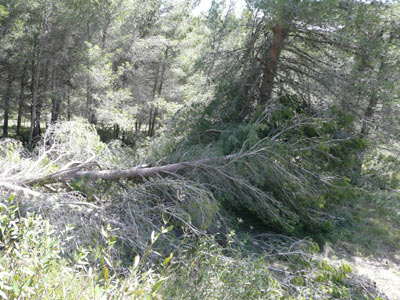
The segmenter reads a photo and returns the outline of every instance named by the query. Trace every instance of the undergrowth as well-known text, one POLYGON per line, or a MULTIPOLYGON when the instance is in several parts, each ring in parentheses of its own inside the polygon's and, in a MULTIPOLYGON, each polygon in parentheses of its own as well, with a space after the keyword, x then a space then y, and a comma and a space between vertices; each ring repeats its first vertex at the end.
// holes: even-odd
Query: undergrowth
POLYGON ((194 243, 187 240, 176 254, 154 260, 148 260, 153 248, 162 234, 168 234, 173 228, 162 228, 159 234, 152 233, 143 257, 135 256, 129 268, 119 271, 110 250, 120 242, 114 234, 119 230, 109 227, 101 228, 101 234, 105 239, 106 243, 87 248, 76 248, 72 256, 64 254, 63 243, 72 238, 69 228, 62 232, 56 232, 51 224, 39 216, 29 213, 23 216, 15 201, 11 198, 1 203, 0 224, 1 237, 0 242, 2 255, 0 261, 0 296, 4 299, 282 299, 308 299, 347 298, 358 291, 352 287, 353 282, 350 276, 351 268, 347 265, 334 266, 316 257, 318 245, 306 240, 299 240, 280 246, 280 252, 269 253, 265 255, 244 255, 239 249, 232 233, 227 236, 227 244, 223 247, 211 238, 204 237, 195 239, 194 243))

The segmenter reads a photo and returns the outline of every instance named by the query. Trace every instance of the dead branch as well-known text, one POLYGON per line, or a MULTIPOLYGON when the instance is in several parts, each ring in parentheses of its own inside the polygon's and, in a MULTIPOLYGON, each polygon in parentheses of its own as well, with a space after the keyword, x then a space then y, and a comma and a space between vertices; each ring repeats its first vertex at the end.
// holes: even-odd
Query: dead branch
POLYGON ((23 186, 15 185, 10 183, 4 182, 0 182, 0 187, 2 187, 8 190, 11 190, 17 192, 22 192, 26 195, 37 197, 41 196, 41 193, 37 192, 27 188, 21 187, 23 186))

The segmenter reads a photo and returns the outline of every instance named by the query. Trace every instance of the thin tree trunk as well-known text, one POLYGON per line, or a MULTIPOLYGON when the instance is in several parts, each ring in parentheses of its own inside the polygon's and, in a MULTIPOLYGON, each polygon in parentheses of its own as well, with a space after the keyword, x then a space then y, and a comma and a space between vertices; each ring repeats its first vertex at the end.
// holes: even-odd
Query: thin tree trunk
MULTIPOLYGON (((380 87, 372 88, 372 91, 370 92, 368 105, 365 111, 363 120, 362 125, 359 136, 361 139, 365 139, 369 137, 370 132, 371 128, 371 124, 373 120, 378 102, 377 91, 380 87)), ((363 148, 358 154, 358 157, 355 166, 355 176, 353 180, 355 184, 361 185, 363 183, 360 181, 362 174, 362 166, 366 152, 363 148)), ((378 72, 378 82, 382 81, 384 77, 386 65, 384 61, 382 61, 378 72)))
POLYGON ((25 82, 26 74, 28 66, 28 61, 26 61, 24 65, 24 67, 22 71, 20 85, 20 92, 18 105, 18 109, 17 124, 16 135, 19 136, 21 132, 21 127, 23 110, 24 106, 24 94, 25 82))
POLYGON ((288 32, 282 25, 278 24, 272 28, 273 36, 271 44, 268 50, 267 56, 265 61, 263 61, 264 66, 263 75, 259 105, 262 106, 268 103, 271 99, 274 86, 274 81, 276 76, 278 64, 283 47, 288 34, 288 32))
POLYGON ((156 71, 154 84, 153 88, 152 97, 154 101, 156 95, 158 84, 160 69, 160 64, 158 61, 157 66, 157 67, 156 71))
POLYGON ((42 95, 38 96, 37 102, 36 115, 36 121, 35 125, 33 139, 37 138, 41 136, 41 127, 42 113, 43 105, 45 101, 46 94, 48 81, 49 77, 49 61, 47 60, 46 62, 44 79, 43 80, 42 84, 40 85, 41 89, 41 94, 42 95))
POLYGON ((47 0, 44 0, 44 18, 39 39, 38 52, 37 57, 37 61, 34 72, 34 76, 32 92, 31 120, 29 135, 28 144, 31 148, 33 145, 33 141, 35 125, 37 120, 37 113, 36 108, 38 100, 39 79, 40 75, 41 62, 44 44, 44 40, 47 23, 47 0))
MULTIPOLYGON (((87 66, 87 70, 88 72, 86 82, 86 103, 85 116, 88 121, 91 122, 91 113, 92 108, 91 89, 91 85, 89 76, 90 76, 89 72, 90 64, 89 58, 87 58, 87 63, 86 61, 87 66)), ((88 43, 91 43, 90 26, 89 20, 87 20, 87 39, 88 43)))
POLYGON ((106 22, 104 26, 103 25, 102 34, 102 41, 101 45, 102 49, 105 49, 108 36, 108 32, 111 21, 111 17, 109 13, 107 13, 106 18, 106 22))
POLYGON ((114 124, 114 139, 119 139, 119 134, 120 128, 118 124, 114 124))
POLYGON ((67 88, 67 120, 70 121, 71 119, 71 107, 70 94, 70 90, 71 89, 67 88))
POLYGON ((362 126, 360 133, 360 137, 363 138, 367 138, 369 134, 371 127, 372 120, 374 116, 376 107, 378 102, 378 98, 374 93, 370 98, 368 106, 365 112, 364 118, 362 126))
MULTIPOLYGON (((377 105, 378 100, 374 92, 370 97, 369 103, 367 108, 365 112, 364 118, 359 136, 362 140, 368 138, 370 131, 371 126, 370 122, 371 122, 374 115, 375 109, 377 105)), ((366 152, 363 148, 358 153, 357 158, 355 163, 354 172, 352 180, 353 184, 362 185, 362 168, 366 152)))
POLYGON ((160 83, 158 89, 158 96, 161 96, 162 91, 163 87, 164 79, 166 68, 166 61, 168 57, 169 47, 170 46, 167 46, 164 55, 164 60, 162 66, 162 68, 160 78, 160 83))
POLYGON ((152 123, 153 115, 153 106, 152 104, 150 111, 149 119, 148 128, 148 134, 147 134, 150 138, 151 134, 152 123))
POLYGON ((10 66, 8 66, 8 73, 7 86, 5 95, 4 100, 4 113, 3 132, 3 137, 7 137, 9 133, 8 130, 9 115, 10 105, 10 101, 12 89, 13 77, 12 75, 10 66))
POLYGON ((158 106, 156 106, 154 110, 153 117, 151 123, 150 135, 149 135, 150 137, 154 136, 155 132, 155 129, 156 119, 158 115, 158 106))
POLYGON ((126 138, 126 131, 124 130, 122 130, 122 142, 125 142, 126 138))
POLYGON ((59 112, 60 102, 59 97, 57 93, 57 80, 55 72, 54 66, 53 64, 52 73, 52 80, 51 78, 52 84, 52 99, 51 118, 51 124, 57 122, 59 116, 59 112))
POLYGON ((166 69, 166 63, 164 62, 162 66, 162 68, 160 78, 160 82, 159 87, 157 93, 158 91, 158 96, 161 96, 164 80, 164 76, 166 69))

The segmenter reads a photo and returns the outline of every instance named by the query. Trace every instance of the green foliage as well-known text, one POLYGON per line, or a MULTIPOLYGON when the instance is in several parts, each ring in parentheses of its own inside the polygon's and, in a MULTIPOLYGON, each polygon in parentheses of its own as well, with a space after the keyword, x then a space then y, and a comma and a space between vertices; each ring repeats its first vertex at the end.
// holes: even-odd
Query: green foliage
MULTIPOLYGON (((161 234, 152 234, 152 240, 143 258, 137 257, 125 276, 121 278, 116 272, 116 266, 110 254, 112 248, 116 242, 116 238, 112 235, 113 231, 109 225, 100 232, 107 242, 103 245, 99 244, 93 249, 78 249, 71 260, 66 259, 63 250, 63 244, 69 237, 71 227, 58 235, 48 221, 29 213, 25 216, 20 215, 18 206, 11 199, 7 202, 1 201, 0 212, 0 250, 2 254, 0 261, 0 298, 5 299, 78 299, 82 298, 133 299, 157 299, 158 290, 163 280, 160 275, 150 270, 146 271, 139 271, 140 264, 145 260, 153 245, 161 234)), ((162 229, 161 233, 167 233, 173 229, 171 228, 162 229)), ((164 263, 165 267, 172 257, 164 263)))
POLYGON ((233 240, 234 233, 227 236, 227 247, 222 247, 212 240, 201 239, 197 242, 196 247, 182 252, 181 262, 168 270, 169 284, 163 286, 161 292, 166 299, 287 299, 333 299, 349 297, 348 278, 351 268, 345 264, 336 268, 324 261, 319 261, 307 256, 314 252, 315 246, 306 242, 295 246, 297 254, 293 255, 288 255, 287 259, 291 261, 290 270, 287 269, 285 259, 274 261, 274 267, 270 267, 273 262, 269 258, 262 256, 253 256, 247 257, 235 248, 233 240))
MULTIPOLYGON (((325 115, 315 115, 306 104, 295 95, 281 95, 278 102, 273 104, 263 112, 257 112, 252 121, 234 123, 235 116, 227 123, 220 124, 217 115, 220 111, 210 109, 219 103, 213 102, 204 108, 204 114, 198 123, 194 123, 184 143, 175 145, 175 155, 200 151, 199 157, 211 156, 200 152, 207 153, 211 151, 213 156, 235 154, 239 157, 232 163, 222 167, 221 176, 200 175, 198 180, 213 183, 213 195, 226 208, 236 210, 246 209, 272 229, 287 232, 327 232, 334 229, 335 216, 330 216, 327 212, 333 205, 340 205, 357 197, 357 190, 353 188, 351 179, 358 175, 355 170, 358 165, 358 154, 367 149, 368 145, 366 141, 355 136, 351 132, 355 119, 336 107, 332 107, 325 115)), ((187 161, 195 159, 188 157, 187 161)))
POLYGON ((0 20, 8 16, 9 13, 3 5, 0 5, 0 20))

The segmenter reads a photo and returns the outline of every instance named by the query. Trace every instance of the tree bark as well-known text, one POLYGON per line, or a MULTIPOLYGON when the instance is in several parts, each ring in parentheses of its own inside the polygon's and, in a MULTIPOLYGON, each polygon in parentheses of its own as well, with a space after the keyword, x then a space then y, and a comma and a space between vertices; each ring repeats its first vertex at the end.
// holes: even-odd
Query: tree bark
POLYGON ((37 120, 37 113, 36 108, 38 101, 39 80, 40 74, 42 55, 43 51, 45 34, 47 25, 47 0, 44 0, 44 18, 39 39, 38 51, 37 56, 37 61, 34 72, 33 81, 32 93, 31 116, 31 122, 29 134, 28 144, 31 148, 33 145, 34 130, 37 120))
POLYGON ((287 39, 288 32, 282 25, 278 24, 272 28, 273 34, 273 38, 270 46, 267 53, 266 58, 262 63, 264 64, 263 77, 261 88, 261 93, 260 97, 259 106, 263 106, 267 104, 271 99, 274 86, 274 82, 281 53, 283 49, 285 40, 287 39))
MULTIPOLYGON (((87 59, 86 65, 87 63, 87 70, 88 72, 86 82, 86 104, 85 115, 87 120, 91 123, 92 117, 92 106, 91 89, 91 85, 89 76, 90 76, 89 72, 90 68, 90 64, 89 57, 87 59)), ((90 24, 88 19, 87 21, 87 39, 88 43, 91 43, 90 24)))
POLYGON ((156 106, 154 110, 153 116, 151 122, 150 135, 149 135, 150 137, 154 136, 155 133, 155 129, 156 119, 158 115, 158 106, 156 106))
POLYGON ((149 119, 148 128, 148 132, 147 134, 150 138, 151 134, 151 130, 153 117, 153 105, 152 105, 150 110, 149 119))
MULTIPOLYGON (((364 114, 364 118, 362 123, 362 127, 358 136, 362 139, 367 139, 369 136, 371 128, 371 124, 373 120, 378 102, 378 95, 377 95, 379 87, 372 88, 369 96, 369 102, 364 114)), ((363 148, 359 153, 356 161, 354 171, 355 169, 355 175, 352 181, 356 184, 361 185, 363 181, 360 181, 362 174, 362 168, 366 152, 363 148)), ((382 59, 379 69, 378 74, 378 84, 384 80, 386 65, 382 59)))
POLYGON ((3 131, 3 137, 7 137, 9 133, 8 130, 9 115, 10 105, 10 101, 12 89, 13 77, 12 75, 10 66, 8 66, 8 73, 7 86, 5 95, 4 100, 4 112, 3 131))
POLYGON ((120 126, 118 124, 114 124, 114 139, 118 139, 117 140, 119 139, 120 131, 120 126))
POLYGON ((59 117, 60 101, 58 94, 57 87, 57 81, 56 74, 54 69, 54 65, 53 64, 52 75, 52 99, 51 118, 51 124, 56 123, 59 117))
POLYGON ((70 94, 70 90, 68 87, 67 92, 67 97, 66 95, 67 99, 67 120, 70 121, 71 119, 71 107, 70 94))
POLYGON ((164 55, 164 61, 163 61, 161 73, 160 78, 160 83, 158 89, 158 96, 161 96, 162 91, 164 82, 164 78, 165 74, 168 55, 169 49, 171 47, 167 46, 164 55))
POLYGON ((158 61, 155 75, 153 90, 152 93, 152 99, 154 100, 156 95, 158 84, 160 69, 160 64, 158 61))
POLYGON ((33 139, 38 138, 41 136, 41 127, 42 113, 43 105, 45 101, 46 97, 47 87, 49 76, 49 60, 46 61, 45 69, 45 73, 43 81, 42 81, 39 89, 41 92, 39 97, 38 95, 36 110, 36 120, 34 130, 33 139))
POLYGON ((22 114, 23 114, 24 104, 24 94, 25 82, 26 74, 28 66, 28 61, 26 61, 23 68, 21 76, 20 87, 20 92, 18 105, 18 109, 17 124, 16 135, 19 136, 21 132, 22 114))

